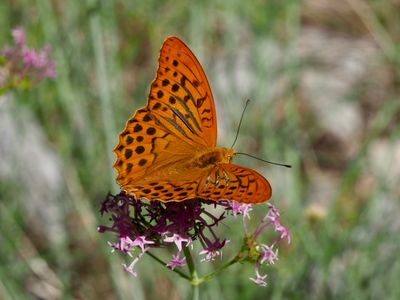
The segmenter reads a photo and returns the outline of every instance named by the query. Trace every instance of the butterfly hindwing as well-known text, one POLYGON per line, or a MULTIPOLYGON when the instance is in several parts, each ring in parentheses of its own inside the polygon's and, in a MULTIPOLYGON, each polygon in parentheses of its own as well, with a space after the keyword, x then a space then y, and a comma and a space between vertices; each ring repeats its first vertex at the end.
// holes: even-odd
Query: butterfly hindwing
POLYGON ((232 164, 221 164, 212 169, 209 173, 190 180, 173 179, 143 183, 129 188, 125 191, 135 194, 139 198, 143 197, 152 200, 159 200, 164 202, 177 201, 182 201, 196 198, 216 201, 227 200, 234 200, 243 203, 248 203, 252 204, 267 201, 271 196, 271 188, 269 182, 260 174, 250 169, 232 164))
POLYGON ((125 190, 129 193, 133 193, 138 198, 145 198, 151 200, 158 200, 164 202, 172 202, 170 201, 178 202, 183 201, 188 199, 192 199, 196 198, 196 190, 199 182, 187 180, 161 180, 163 181, 148 182, 138 186, 130 186, 125 190))
POLYGON ((272 189, 268 181, 256 171, 240 166, 232 164, 221 164, 214 167, 209 174, 201 179, 197 193, 199 197, 216 201, 224 199, 229 200, 234 200, 243 203, 259 203, 268 200, 271 196, 272 189))

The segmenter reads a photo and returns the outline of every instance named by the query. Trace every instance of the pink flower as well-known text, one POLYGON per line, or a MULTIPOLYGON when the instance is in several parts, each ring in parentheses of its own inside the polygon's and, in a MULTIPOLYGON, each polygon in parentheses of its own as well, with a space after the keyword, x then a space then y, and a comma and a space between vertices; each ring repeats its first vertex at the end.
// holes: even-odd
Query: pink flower
POLYGON ((260 264, 262 264, 265 262, 267 262, 269 264, 274 264, 275 262, 278 258, 278 251, 277 249, 275 253, 273 250, 273 246, 269 247, 269 246, 263 244, 262 246, 261 244, 260 259, 260 264))
POLYGON ((254 278, 250 278, 252 277, 248 278, 253 281, 256 284, 260 286, 261 286, 265 287, 267 284, 265 280, 265 279, 267 276, 268 275, 261 276, 259 273, 258 269, 256 269, 256 277, 254 278))
POLYGON ((145 251, 145 245, 148 244, 154 244, 154 242, 150 240, 146 240, 146 237, 144 236, 138 236, 132 243, 133 246, 137 246, 141 248, 142 253, 146 252, 145 251))
POLYGON ((179 257, 180 253, 179 251, 177 254, 173 255, 173 257, 171 261, 167 263, 167 267, 168 267, 173 270, 177 267, 180 267, 185 265, 185 257, 181 258, 179 257))
POLYGON ((206 255, 205 256, 201 261, 210 261, 214 260, 216 256, 221 256, 222 258, 222 253, 221 249, 225 246, 230 242, 229 240, 225 240, 221 242, 220 242, 218 238, 214 243, 209 243, 207 247, 198 254, 202 255, 206 255))
POLYGON ((0 53, 5 57, 10 57, 12 55, 13 51, 13 49, 11 47, 7 46, 5 46, 1 51, 0 53))
POLYGON ((46 78, 54 79, 56 77, 57 73, 56 73, 53 61, 49 60, 45 68, 43 73, 43 77, 48 77, 46 78))
POLYGON ((178 234, 174 233, 171 237, 166 237, 164 238, 164 242, 171 243, 175 243, 179 251, 179 253, 182 249, 182 243, 187 243, 191 240, 182 237, 178 234))
POLYGON ((144 254, 146 250, 144 252, 140 252, 131 263, 128 267, 126 264, 122 264, 123 267, 125 271, 129 273, 131 275, 135 277, 137 277, 137 273, 133 270, 136 264, 143 255, 144 254))
POLYGON ((121 237, 119 241, 119 250, 130 255, 131 256, 130 252, 133 248, 134 246, 133 242, 129 237, 125 236, 126 237, 121 237))
POLYGON ((25 45, 26 41, 26 38, 25 33, 21 27, 16 27, 16 28, 12 30, 12 35, 14 39, 16 45, 21 47, 25 45))
POLYGON ((50 57, 51 50, 50 46, 46 46, 42 49, 38 51, 27 47, 25 34, 22 28, 19 27, 11 31, 14 39, 14 44, 11 48, 7 46, 0 50, 0 54, 4 57, 6 63, 4 65, 7 70, 6 74, 7 74, 6 78, 2 78, 3 86, 8 86, 8 89, 19 88, 26 88, 37 84, 45 78, 54 78, 56 75, 54 64, 50 57))
MULTIPOLYGON (((40 61, 39 54, 35 51, 27 48, 22 51, 22 59, 24 63, 27 67, 29 66, 34 68, 39 67, 40 67, 40 61)), ((43 61, 43 58, 42 59, 43 61)))
POLYGON ((126 264, 122 264, 123 267, 126 272, 127 272, 134 277, 137 277, 137 274, 134 270, 133 272, 134 263, 132 266, 132 264, 128 266, 126 264))
POLYGON ((292 243, 291 242, 291 236, 287 228, 280 224, 280 223, 275 225, 275 230, 281 233, 280 237, 281 241, 283 239, 287 239, 288 244, 292 243))
POLYGON ((235 217, 238 215, 243 215, 243 218, 248 217, 246 218, 250 218, 249 213, 252 209, 252 205, 250 204, 242 204, 236 201, 228 201, 228 209, 230 209, 235 217))
MULTIPOLYGON (((109 241, 109 245, 113 248, 113 251, 118 250, 127 254, 132 257, 131 251, 137 246, 140 248, 143 254, 146 250, 145 245, 150 244, 154 244, 154 242, 149 240, 146 240, 145 236, 138 236, 133 242, 132 239, 128 236, 123 236, 119 238, 119 243, 110 243, 109 241)), ((98 230, 101 232, 99 229, 98 230)))
POLYGON ((278 242, 283 239, 287 239, 288 243, 292 242, 291 241, 291 237, 289 232, 287 228, 282 225, 280 219, 280 215, 278 211, 272 204, 268 204, 269 210, 265 217, 264 217, 262 221, 257 228, 254 235, 254 238, 257 238, 261 233, 264 230, 270 225, 273 225, 276 231, 281 233, 280 237, 273 243, 275 244, 278 242))
POLYGON ((268 203, 269 210, 267 214, 264 218, 263 220, 265 223, 268 219, 272 224, 274 224, 280 223, 280 215, 278 211, 272 204, 268 203))

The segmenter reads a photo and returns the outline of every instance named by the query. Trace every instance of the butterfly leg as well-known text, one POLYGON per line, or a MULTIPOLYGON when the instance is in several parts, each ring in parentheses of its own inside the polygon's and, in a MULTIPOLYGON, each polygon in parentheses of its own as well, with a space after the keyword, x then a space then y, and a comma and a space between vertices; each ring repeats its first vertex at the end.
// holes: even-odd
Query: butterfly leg
POLYGON ((215 187, 221 184, 224 184, 225 186, 229 186, 230 180, 229 175, 223 170, 217 170, 216 172, 209 175, 206 178, 203 188, 206 189, 210 184, 214 186, 215 187))

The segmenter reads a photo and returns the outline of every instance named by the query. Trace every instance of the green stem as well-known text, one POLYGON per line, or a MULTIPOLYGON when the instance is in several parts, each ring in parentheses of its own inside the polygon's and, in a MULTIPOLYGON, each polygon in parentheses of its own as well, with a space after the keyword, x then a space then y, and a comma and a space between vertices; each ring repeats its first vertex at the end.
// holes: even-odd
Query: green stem
MULTIPOLYGON (((153 254, 147 251, 146 254, 148 255, 159 263, 163 266, 165 267, 168 264, 153 254)), ((176 273, 183 278, 189 280, 191 280, 191 277, 176 269, 172 270, 172 271, 176 273)))
POLYGON ((186 260, 189 269, 190 275, 191 280, 190 281, 192 288, 192 299, 194 300, 198 300, 199 298, 199 284, 203 282, 200 280, 197 274, 193 259, 191 255, 190 251, 188 247, 184 247, 183 250, 186 260))
POLYGON ((186 260, 186 261, 188 265, 189 271, 193 279, 194 276, 198 277, 197 276, 197 274, 195 268, 194 262, 191 255, 190 251, 188 247, 184 247, 183 250, 186 260))
MULTIPOLYGON (((246 260, 240 256, 242 252, 240 252, 231 260, 216 270, 202 277, 198 277, 193 259, 191 255, 190 251, 188 247, 184 247, 183 250, 186 260, 190 274, 189 276, 178 270, 172 270, 183 278, 188 280, 192 287, 192 295, 193 293, 192 300, 199 300, 199 285, 211 279, 216 275, 229 267, 234 264, 239 262, 246 260)), ((166 262, 165 262, 150 252, 145 253, 150 256, 160 264, 166 267, 166 262)))
POLYGON ((195 300, 199 300, 199 285, 192 285, 192 291, 193 295, 192 299, 195 300))
MULTIPOLYGON (((115 138, 114 120, 111 97, 110 85, 110 81, 107 75, 108 75, 106 64, 106 58, 103 41, 101 22, 99 14, 94 14, 89 20, 95 61, 97 86, 99 91, 100 105, 102 116, 103 129, 104 133, 107 157, 109 167, 113 165, 115 158, 112 150, 114 146, 115 138)), ((109 171, 110 186, 115 190, 120 189, 116 185, 113 173, 109 171)))
POLYGON ((216 270, 198 279, 200 283, 207 281, 211 279, 216 275, 229 267, 234 264, 238 262, 242 261, 239 257, 238 255, 235 257, 230 261, 216 270))

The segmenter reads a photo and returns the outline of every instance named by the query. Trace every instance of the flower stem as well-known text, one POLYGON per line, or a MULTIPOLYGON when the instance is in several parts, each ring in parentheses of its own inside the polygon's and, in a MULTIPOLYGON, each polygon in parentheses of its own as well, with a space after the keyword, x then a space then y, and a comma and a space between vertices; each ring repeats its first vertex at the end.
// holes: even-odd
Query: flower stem
POLYGON ((192 286, 192 299, 194 300, 198 300, 199 298, 199 286, 203 281, 199 279, 198 275, 197 274, 193 259, 190 252, 189 247, 184 247, 183 250, 189 270, 191 279, 190 282, 192 286))
MULTIPOLYGON (((159 263, 165 267, 168 264, 166 263, 156 256, 148 251, 147 250, 146 254, 153 258, 155 260, 159 263)), ((171 270, 181 276, 183 278, 188 279, 186 280, 191 280, 191 277, 176 269, 173 269, 175 270, 171 270)))
POLYGON ((189 269, 191 280, 191 284, 193 285, 197 285, 197 283, 196 283, 198 278, 194 263, 190 251, 188 247, 184 247, 183 250, 186 260, 189 269))
POLYGON ((199 285, 192 285, 193 296, 192 299, 195 300, 199 300, 199 285))
POLYGON ((242 261, 242 259, 237 255, 231 260, 227 263, 222 266, 216 270, 200 278, 199 279, 200 283, 207 281, 211 279, 216 275, 232 265, 238 262, 242 261))

